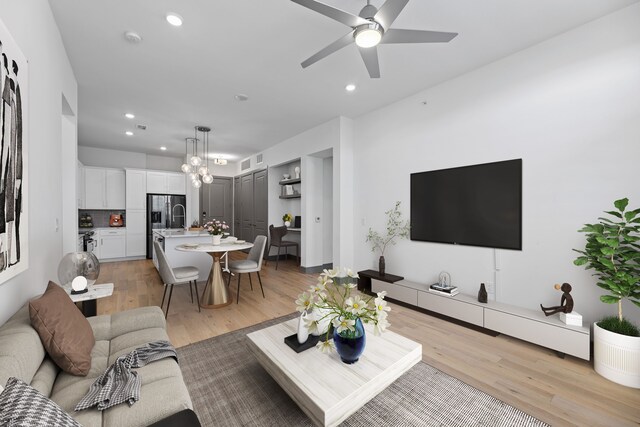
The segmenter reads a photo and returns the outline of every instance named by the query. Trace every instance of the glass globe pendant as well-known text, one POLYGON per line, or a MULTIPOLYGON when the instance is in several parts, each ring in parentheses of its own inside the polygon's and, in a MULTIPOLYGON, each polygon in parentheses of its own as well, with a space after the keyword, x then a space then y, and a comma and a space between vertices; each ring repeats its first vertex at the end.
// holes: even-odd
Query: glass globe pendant
POLYGON ((203 164, 198 169, 198 174, 202 176, 208 175, 208 170, 207 166, 203 164))
POLYGON ((192 182, 192 186, 195 188, 199 188, 201 187, 202 183, 199 179, 194 179, 192 182))
POLYGON ((213 176, 207 173, 207 174, 202 177, 202 179, 203 183, 210 184, 213 182, 213 176))
POLYGON ((195 155, 190 158, 190 164, 194 166, 198 166, 202 163, 202 159, 199 156, 195 155))
POLYGON ((191 170, 191 166, 189 164, 185 163, 181 166, 182 173, 183 171, 185 174, 190 172, 191 170))
POLYGON ((191 179, 193 181, 197 180, 199 178, 197 174, 198 173, 192 172, 191 171, 188 175, 190 180, 191 179))

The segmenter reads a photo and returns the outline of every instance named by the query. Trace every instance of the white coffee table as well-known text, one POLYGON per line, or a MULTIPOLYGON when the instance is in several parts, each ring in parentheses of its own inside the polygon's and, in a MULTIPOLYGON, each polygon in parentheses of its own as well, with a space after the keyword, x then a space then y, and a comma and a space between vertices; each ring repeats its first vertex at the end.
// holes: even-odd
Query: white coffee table
POLYGON ((337 353, 325 354, 314 348, 298 353, 294 351, 284 343, 284 338, 297 331, 298 318, 247 334, 250 349, 264 368, 299 406, 318 426, 334 426, 339 424, 387 387, 404 373, 422 359, 422 345, 388 330, 380 336, 374 336, 372 327, 366 325, 367 339, 365 350, 359 361, 351 365, 342 363, 337 353))

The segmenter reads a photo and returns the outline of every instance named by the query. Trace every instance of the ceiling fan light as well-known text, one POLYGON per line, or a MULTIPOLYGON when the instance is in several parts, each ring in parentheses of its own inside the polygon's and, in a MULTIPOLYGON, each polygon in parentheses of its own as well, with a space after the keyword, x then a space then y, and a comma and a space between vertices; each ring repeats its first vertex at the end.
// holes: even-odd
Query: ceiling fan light
POLYGON ((360 47, 364 48, 368 48, 373 47, 379 44, 382 38, 382 29, 379 24, 374 22, 364 25, 356 30, 355 37, 355 43, 360 47))

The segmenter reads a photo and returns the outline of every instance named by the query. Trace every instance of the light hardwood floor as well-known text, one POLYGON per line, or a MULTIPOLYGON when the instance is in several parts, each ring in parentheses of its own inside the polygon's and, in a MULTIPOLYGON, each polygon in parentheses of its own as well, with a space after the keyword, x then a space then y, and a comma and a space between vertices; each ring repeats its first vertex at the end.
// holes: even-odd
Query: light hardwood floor
MULTIPOLYGON (((553 351, 502 335, 494 337, 391 303, 390 329, 421 343, 423 347, 423 361, 489 394, 555 426, 573 425, 588 426, 640 426, 640 390, 623 387, 604 379, 595 373, 591 363, 569 356, 564 359, 558 358, 553 351)), ((235 303, 237 279, 232 279, 231 286, 232 304, 221 309, 198 311, 196 304, 191 303, 188 286, 175 286, 167 323, 168 333, 174 345, 179 347, 291 313, 295 310, 294 301, 299 293, 315 281, 317 276, 299 273, 293 261, 280 262, 277 272, 272 261, 261 272, 266 296, 263 300, 255 274, 252 292, 245 274, 242 280, 239 305, 235 303)), ((150 260, 102 263, 99 283, 113 282, 115 286, 113 297, 98 300, 98 314, 110 313, 147 305, 160 305, 164 286, 150 260)), ((243 254, 233 254, 234 258, 242 258, 243 254)))

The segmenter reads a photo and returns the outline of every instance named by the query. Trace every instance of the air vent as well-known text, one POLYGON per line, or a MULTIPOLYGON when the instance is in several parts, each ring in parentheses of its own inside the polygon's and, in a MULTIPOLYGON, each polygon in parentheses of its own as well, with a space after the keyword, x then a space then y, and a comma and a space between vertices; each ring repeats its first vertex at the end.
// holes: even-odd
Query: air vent
POLYGON ((147 129, 147 125, 139 124, 138 125, 137 123, 136 128, 140 130, 145 130, 147 129))
POLYGON ((261 164, 263 161, 263 154, 261 153, 256 156, 256 164, 261 164))
POLYGON ((251 164, 250 159, 247 159, 241 162, 241 170, 246 170, 250 168, 251 166, 251 164))

